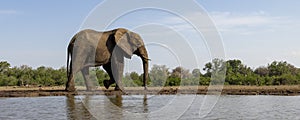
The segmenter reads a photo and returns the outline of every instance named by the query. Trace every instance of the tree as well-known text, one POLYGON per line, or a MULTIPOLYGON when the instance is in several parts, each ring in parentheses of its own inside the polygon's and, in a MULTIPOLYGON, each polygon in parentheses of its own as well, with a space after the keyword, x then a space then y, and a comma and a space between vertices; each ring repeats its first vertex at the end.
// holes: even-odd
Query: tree
POLYGON ((21 82, 21 85, 27 85, 31 84, 31 81, 34 74, 32 68, 26 65, 22 65, 19 69, 20 69, 19 73, 20 71, 20 77, 18 78, 21 82))
POLYGON ((255 85, 257 83, 256 80, 256 76, 254 76, 253 70, 249 67, 243 64, 241 60, 233 59, 235 60, 230 60, 226 61, 226 77, 225 79, 226 83, 230 84, 231 85, 255 85))
POLYGON ((134 83, 138 86, 142 86, 143 84, 142 79, 140 79, 140 77, 138 73, 136 72, 131 72, 130 75, 130 77, 134 83))
POLYGON ((131 72, 130 74, 130 78, 133 80, 139 80, 139 76, 138 73, 134 72, 131 72))
POLYGON ((194 78, 199 78, 201 75, 200 69, 193 69, 192 74, 194 78))
POLYGON ((267 67, 262 66, 257 68, 254 70, 255 75, 256 74, 257 74, 262 77, 262 76, 266 77, 264 76, 268 76, 269 72, 269 71, 267 67))
POLYGON ((176 67, 176 68, 172 70, 171 77, 174 77, 175 79, 175 77, 184 79, 191 78, 192 75, 190 74, 188 69, 184 69, 183 67, 176 67))
MULTIPOLYGON (((300 84, 300 69, 290 64, 285 61, 279 61, 281 62, 274 61, 266 66, 260 66, 254 70, 247 66, 243 64, 241 60, 237 60, 237 59, 225 61, 221 59, 214 59, 210 62, 206 63, 203 69, 206 72, 202 75, 199 69, 193 69, 191 74, 188 69, 184 69, 183 67, 177 67, 173 69, 171 73, 169 73, 169 69, 164 65, 153 65, 149 73, 149 80, 147 84, 150 84, 150 86, 160 86, 197 85, 222 84, 223 82, 224 76, 226 73, 225 84, 234 85, 293 85, 300 84), (225 74, 226 68, 227 70, 225 74)), ((26 65, 23 65, 19 67, 12 67, 7 61, 2 61, 0 64, 0 86, 12 86, 17 85, 21 86, 28 85, 38 85, 47 86, 60 85, 64 85, 67 80, 66 70, 65 66, 58 69, 54 69, 50 67, 41 66, 35 69, 32 68, 26 65)), ((142 86, 143 74, 139 75, 139 74, 135 72, 126 73, 123 79, 123 83, 127 86, 142 86)), ((97 68, 90 70, 91 79, 103 86, 103 80, 108 80, 109 76, 104 70, 97 68), (95 80, 93 76, 96 76, 98 80, 95 80)), ((85 85, 83 77, 80 71, 75 77, 75 85, 85 85)))
POLYGON ((10 64, 6 61, 1 61, 0 64, 0 74, 3 73, 1 74, 5 74, 5 72, 7 72, 10 66, 10 64))
POLYGON ((169 74, 168 69, 165 65, 153 65, 153 66, 150 71, 150 78, 151 82, 150 85, 153 86, 164 86, 164 84, 165 84, 169 74))
POLYGON ((7 74, 9 70, 10 64, 6 61, 2 61, 4 62, 0 62, 0 86, 5 86, 9 85, 9 78, 7 74))
POLYGON ((244 67, 244 66, 240 60, 233 59, 235 60, 230 60, 226 61, 227 67, 227 71, 229 71, 235 73, 239 73, 242 67, 244 67))
POLYGON ((236 74, 238 73, 245 76, 253 73, 252 69, 251 68, 246 66, 247 65, 242 64, 242 61, 240 60, 233 59, 235 60, 230 60, 226 61, 226 65, 227 69, 226 68, 227 74, 227 75, 230 74, 236 74))
POLYGON ((273 61, 270 65, 269 63, 267 67, 269 71, 269 76, 279 76, 285 74, 289 74, 296 75, 297 73, 297 68, 296 68, 292 65, 287 63, 286 61, 282 62, 283 61, 277 62, 278 61, 273 61))
POLYGON ((219 84, 223 84, 223 80, 225 76, 226 68, 226 62, 222 59, 220 59, 216 58, 212 60, 212 62, 207 63, 203 69, 204 70, 207 72, 204 74, 204 77, 209 77, 211 78, 210 83, 215 85, 219 84))
POLYGON ((65 67, 62 67, 57 70, 53 70, 52 74, 52 78, 55 82, 54 85, 64 85, 66 83, 67 79, 66 74, 67 74, 66 69, 65 67))
POLYGON ((166 84, 166 86, 179 86, 181 81, 181 78, 177 77, 170 77, 172 76, 168 77, 166 84))
POLYGON ((212 67, 212 63, 210 62, 208 63, 206 63, 204 68, 202 69, 205 71, 207 72, 204 74, 204 77, 211 77, 212 67))
POLYGON ((209 85, 211 78, 209 77, 200 77, 199 85, 209 85))
POLYGON ((20 78, 22 74, 20 69, 16 67, 13 67, 9 69, 7 75, 5 76, 15 77, 13 78, 17 81, 15 85, 20 86, 24 85, 23 84, 21 80, 22 79, 18 79, 20 78))

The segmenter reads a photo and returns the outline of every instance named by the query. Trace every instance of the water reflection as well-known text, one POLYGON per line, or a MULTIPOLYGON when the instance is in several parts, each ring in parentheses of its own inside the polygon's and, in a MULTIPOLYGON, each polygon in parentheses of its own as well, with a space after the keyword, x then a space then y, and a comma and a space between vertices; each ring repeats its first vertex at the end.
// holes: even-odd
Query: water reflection
MULTIPOLYGON (((89 112, 81 102, 77 101, 76 100, 74 96, 75 95, 67 95, 66 103, 67 107, 66 105, 67 113, 66 111, 67 115, 67 118, 71 120, 86 119, 95 119, 89 112)), ((88 101, 88 96, 87 99, 88 101)))
POLYGON ((117 94, 113 97, 108 97, 110 101, 111 102, 115 105, 121 108, 122 108, 122 95, 121 94, 117 94))
MULTIPOLYGON (((176 104, 169 104, 163 101, 174 101, 172 95, 160 95, 151 97, 151 95, 145 96, 141 95, 131 96, 127 95, 119 96, 73 96, 68 96, 34 97, 16 98, 0 98, 0 120, 39 119, 69 119, 73 120, 90 119, 96 119, 100 120, 107 119, 111 120, 126 119, 132 120, 139 119, 176 119, 172 116, 181 115, 177 112, 183 109, 186 102, 194 96, 188 95, 183 95, 177 96, 179 100, 176 104), (169 110, 164 109, 166 105, 171 105, 176 107, 169 110), (122 103, 120 107, 110 101, 109 97, 117 103, 122 103), (180 99, 185 98, 187 99, 180 99)), ((219 101, 211 112, 203 119, 265 119, 280 120, 285 119, 300 120, 299 114, 300 112, 300 96, 238 96, 226 95, 220 97, 219 101)), ((190 106, 190 107, 180 119, 184 119, 188 120, 193 119, 199 119, 199 109, 205 96, 199 95, 190 106)))
POLYGON ((83 96, 78 96, 68 95, 66 100, 67 110, 67 115, 68 119, 122 119, 126 118, 137 119, 143 119, 147 118, 147 113, 149 112, 148 107, 148 100, 147 95, 139 96, 130 96, 126 95, 116 94, 117 95, 105 96, 91 96, 87 95, 83 96))
POLYGON ((148 113, 148 99, 146 93, 143 98, 143 106, 144 110, 143 111, 144 113, 148 113))
POLYGON ((123 96, 120 94, 119 94, 112 96, 108 96, 109 99, 111 103, 112 103, 121 109, 125 110, 129 112, 132 110, 127 110, 128 106, 130 106, 130 104, 128 104, 128 103, 123 106, 123 102, 128 102, 132 101, 132 104, 136 104, 136 107, 139 107, 141 105, 143 106, 139 108, 142 108, 142 110, 138 111, 134 111, 134 113, 148 113, 148 99, 146 94, 145 93, 141 99, 141 97, 133 96, 127 96, 123 101, 123 96), (139 101, 142 101, 142 104, 140 104, 141 102, 139 101))

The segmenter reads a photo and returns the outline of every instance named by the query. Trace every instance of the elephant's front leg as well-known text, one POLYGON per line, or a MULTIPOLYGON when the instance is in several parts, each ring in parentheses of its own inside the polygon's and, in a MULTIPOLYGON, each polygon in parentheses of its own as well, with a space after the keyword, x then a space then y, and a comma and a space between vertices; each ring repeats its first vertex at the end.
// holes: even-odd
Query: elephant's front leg
POLYGON ((124 67, 124 63, 122 62, 115 61, 113 62, 108 63, 104 65, 103 64, 104 71, 105 69, 108 74, 110 78, 110 80, 104 80, 103 82, 106 89, 108 89, 110 85, 116 83, 115 91, 116 90, 120 90, 120 86, 121 86, 121 90, 123 90, 122 80, 122 76, 124 67))
POLYGON ((107 72, 110 78, 109 80, 104 80, 103 83, 106 89, 108 89, 110 85, 115 83, 115 81, 113 77, 111 66, 111 65, 110 61, 109 63, 103 65, 104 70, 107 72))
POLYGON ((108 88, 110 84, 116 83, 115 91, 116 90, 124 90, 123 88, 122 79, 124 67, 124 58, 122 54, 120 54, 120 51, 114 51, 115 53, 114 52, 111 58, 111 62, 108 63, 103 66, 105 70, 106 70, 110 77, 110 79, 108 82, 107 80, 105 81, 104 82, 105 87, 108 88))
POLYGON ((124 59, 123 57, 120 59, 114 60, 112 63, 112 71, 114 79, 116 83, 115 91, 116 90, 120 90, 124 91, 122 80, 124 68, 124 59))

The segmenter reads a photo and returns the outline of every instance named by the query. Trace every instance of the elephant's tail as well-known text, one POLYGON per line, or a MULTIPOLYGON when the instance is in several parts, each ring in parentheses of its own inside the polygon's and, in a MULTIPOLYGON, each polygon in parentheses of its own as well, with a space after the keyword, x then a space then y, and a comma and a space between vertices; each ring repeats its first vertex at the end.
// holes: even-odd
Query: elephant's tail
POLYGON ((70 71, 69 65, 70 67, 69 62, 70 55, 69 57, 70 54, 69 47, 68 45, 67 52, 67 76, 68 80, 70 76, 69 69, 70 71))
POLYGON ((67 49, 67 77, 69 81, 70 74, 71 76, 72 68, 72 53, 71 53, 73 48, 74 47, 72 47, 74 42, 76 38, 76 34, 71 40, 71 41, 68 46, 67 49), (71 56, 71 61, 70 59, 71 56))

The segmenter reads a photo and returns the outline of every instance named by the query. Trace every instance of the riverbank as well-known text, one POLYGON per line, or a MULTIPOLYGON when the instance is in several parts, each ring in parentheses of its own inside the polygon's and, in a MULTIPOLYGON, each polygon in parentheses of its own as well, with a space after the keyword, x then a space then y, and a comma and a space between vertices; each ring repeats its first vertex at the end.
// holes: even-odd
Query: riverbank
MULTIPOLYGON (((214 88, 209 88, 211 91, 208 93, 208 86, 195 86, 173 87, 148 87, 148 91, 144 91, 142 87, 125 87, 125 93, 118 91, 114 91, 113 87, 107 89, 100 87, 92 91, 86 91, 84 87, 77 87, 77 92, 65 92, 63 86, 56 86, 54 87, 0 87, 0 97, 25 97, 48 96, 53 96, 76 95, 108 95, 123 94, 132 95, 149 94, 153 95, 162 94, 202 94, 202 95, 215 93, 220 90, 221 86, 214 88)), ((300 85, 288 86, 235 86, 229 85, 231 86, 223 86, 221 95, 272 95, 291 96, 300 95, 300 85)))

